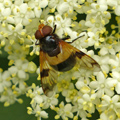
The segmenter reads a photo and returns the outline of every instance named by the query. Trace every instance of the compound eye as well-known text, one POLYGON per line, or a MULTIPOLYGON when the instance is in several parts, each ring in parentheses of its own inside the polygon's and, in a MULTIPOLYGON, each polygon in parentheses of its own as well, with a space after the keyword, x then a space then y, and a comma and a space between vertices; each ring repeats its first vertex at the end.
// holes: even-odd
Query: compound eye
POLYGON ((48 26, 45 26, 42 28, 42 32, 44 36, 50 35, 52 32, 52 27, 48 26))
POLYGON ((41 39, 43 37, 38 29, 35 33, 35 38, 37 39, 41 39))

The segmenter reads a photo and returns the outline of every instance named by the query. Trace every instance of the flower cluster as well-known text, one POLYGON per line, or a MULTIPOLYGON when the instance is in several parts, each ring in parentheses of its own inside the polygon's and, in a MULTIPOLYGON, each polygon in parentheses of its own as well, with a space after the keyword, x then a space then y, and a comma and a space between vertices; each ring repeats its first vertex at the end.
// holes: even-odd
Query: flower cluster
MULTIPOLYGON (((119 98, 120 90, 120 4, 119 0, 51 0, 0 0, 0 58, 6 57, 9 60, 8 65, 9 66, 7 70, 5 70, 0 67, 0 102, 4 102, 4 106, 8 106, 16 102, 22 103, 23 101, 20 97, 20 95, 25 94, 26 96, 31 98, 30 106, 27 106, 28 114, 34 114, 37 118, 39 120, 43 118, 49 119, 49 114, 46 109, 56 112, 54 119, 58 119, 69 120, 67 119, 80 120, 78 119, 85 120, 89 119, 93 116, 96 111, 100 114, 97 119, 102 120, 120 120, 120 96, 119 98), (33 83, 32 85, 28 85, 28 81, 31 74, 38 74, 38 80, 40 80, 39 67, 34 61, 34 56, 38 56, 40 47, 36 45, 36 41, 34 34, 37 29, 38 29, 39 21, 41 21, 51 26, 52 27, 57 26, 55 33, 61 38, 68 36, 72 39, 68 39, 68 41, 71 41, 79 36, 84 34, 84 36, 79 39, 72 44, 74 46, 87 54, 97 61, 101 67, 102 71, 94 72, 87 70, 81 68, 77 69, 76 68, 64 73, 60 73, 55 88, 55 94, 51 97, 47 97, 43 92, 41 85, 33 83), (62 101, 61 98, 65 98, 62 101)), ((0 64, 2 64, 1 60, 0 64)))

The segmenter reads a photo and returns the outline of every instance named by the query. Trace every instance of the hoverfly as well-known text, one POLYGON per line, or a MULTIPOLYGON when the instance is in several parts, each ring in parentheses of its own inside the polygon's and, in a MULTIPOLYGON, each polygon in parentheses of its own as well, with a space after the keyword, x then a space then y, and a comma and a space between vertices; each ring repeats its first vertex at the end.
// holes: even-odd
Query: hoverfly
MULTIPOLYGON (((44 92, 45 95, 50 96, 51 96, 49 92, 52 91, 57 79, 58 75, 57 73, 60 72, 65 72, 71 70, 77 63, 81 68, 82 66, 89 69, 96 69, 96 71, 100 70, 100 67, 98 63, 93 59, 86 54, 71 45, 70 46, 70 42, 68 43, 64 41, 69 38, 66 38, 60 39, 56 33, 55 35, 56 26, 56 24, 53 30, 52 27, 48 26, 49 25, 40 24, 37 31, 36 30, 35 37, 38 41, 39 39, 40 51, 40 56, 39 54, 40 60, 40 72, 42 88, 44 92)), ((78 38, 74 39, 71 43, 81 37, 79 36, 78 38)))

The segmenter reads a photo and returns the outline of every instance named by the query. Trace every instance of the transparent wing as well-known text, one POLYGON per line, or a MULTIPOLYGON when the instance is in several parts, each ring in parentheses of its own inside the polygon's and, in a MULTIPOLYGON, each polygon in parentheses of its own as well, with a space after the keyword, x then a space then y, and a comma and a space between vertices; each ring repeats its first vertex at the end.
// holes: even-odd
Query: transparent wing
POLYGON ((46 59, 46 55, 41 49, 40 52, 40 72, 41 80, 42 88, 44 92, 45 95, 50 97, 51 96, 54 94, 53 87, 55 86, 58 74, 58 72, 51 67, 46 59))
POLYGON ((83 52, 69 44, 63 41, 60 42, 60 43, 62 47, 63 50, 66 51, 66 55, 68 52, 68 54, 72 54, 72 56, 76 58, 76 64, 79 65, 80 69, 82 67, 83 68, 91 70, 96 71, 96 72, 101 71, 100 65, 92 58, 83 52))

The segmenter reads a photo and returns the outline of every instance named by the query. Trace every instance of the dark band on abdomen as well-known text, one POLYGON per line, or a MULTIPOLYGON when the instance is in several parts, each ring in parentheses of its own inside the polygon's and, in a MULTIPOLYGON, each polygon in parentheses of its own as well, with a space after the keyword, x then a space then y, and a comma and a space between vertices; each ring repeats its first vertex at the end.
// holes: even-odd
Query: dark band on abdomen
POLYGON ((71 54, 73 55, 68 56, 70 57, 68 58, 64 61, 56 65, 51 65, 51 67, 52 67, 56 70, 62 72, 68 71, 72 69, 76 63, 75 55, 71 54))

